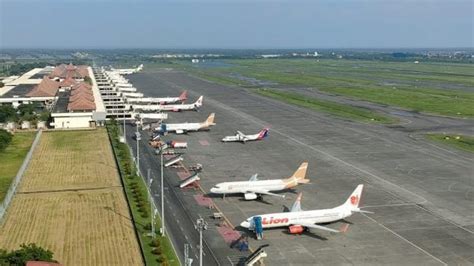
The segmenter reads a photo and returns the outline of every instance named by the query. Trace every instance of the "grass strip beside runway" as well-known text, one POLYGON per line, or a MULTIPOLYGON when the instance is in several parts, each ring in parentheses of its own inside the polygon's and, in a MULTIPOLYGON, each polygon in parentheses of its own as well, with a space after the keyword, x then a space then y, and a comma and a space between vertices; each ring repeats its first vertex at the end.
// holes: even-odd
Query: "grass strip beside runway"
POLYGON ((322 112, 331 114, 341 118, 370 123, 377 123, 388 124, 396 122, 394 118, 382 115, 374 111, 367 109, 346 105, 329 101, 325 101, 314 98, 311 98, 301 94, 290 92, 286 92, 270 89, 259 89, 255 92, 261 95, 275 99, 288 103, 322 112))
POLYGON ((431 140, 465 151, 471 152, 474 153, 474 137, 471 136, 455 135, 433 134, 429 134, 425 136, 431 140))
POLYGON ((169 239, 166 237, 160 237, 159 230, 161 222, 159 217, 157 217, 155 226, 157 234, 154 240, 148 235, 151 231, 151 217, 152 213, 149 200, 147 189, 142 177, 136 175, 136 169, 133 163, 128 146, 124 143, 119 142, 119 130, 116 122, 109 122, 107 127, 118 162, 125 189, 134 220, 134 225, 140 239, 142 251, 146 261, 146 265, 180 265, 177 257, 169 239))

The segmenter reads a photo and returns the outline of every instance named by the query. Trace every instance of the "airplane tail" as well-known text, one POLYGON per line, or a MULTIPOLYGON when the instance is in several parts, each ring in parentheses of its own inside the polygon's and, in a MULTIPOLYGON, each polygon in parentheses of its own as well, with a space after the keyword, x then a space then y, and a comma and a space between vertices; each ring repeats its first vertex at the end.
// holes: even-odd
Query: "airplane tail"
POLYGON ((257 139, 261 140, 262 139, 266 138, 268 135, 268 133, 269 129, 267 128, 265 128, 260 131, 257 139))
POLYGON ((346 201, 343 206, 352 209, 358 209, 362 194, 363 188, 363 184, 359 184, 346 201))
POLYGON ((296 179, 296 180, 298 184, 302 184, 309 183, 310 180, 305 178, 308 166, 308 162, 303 162, 295 172, 290 178, 291 179, 296 179))
POLYGON ((215 125, 214 121, 215 115, 215 113, 211 113, 204 123, 202 123, 206 126, 208 126, 215 125))
POLYGON ((187 100, 187 91, 186 90, 182 92, 179 97, 180 100, 183 101, 187 100))
POLYGON ((290 212, 298 212, 302 211, 301 204, 302 192, 300 192, 297 197, 290 210, 290 212))
POLYGON ((195 107, 201 107, 202 106, 203 96, 200 96, 196 102, 194 103, 195 107))
POLYGON ((309 179, 306 179, 306 170, 308 170, 308 162, 303 162, 298 168, 294 174, 286 179, 292 188, 293 187, 299 184, 305 184, 309 183, 309 179))

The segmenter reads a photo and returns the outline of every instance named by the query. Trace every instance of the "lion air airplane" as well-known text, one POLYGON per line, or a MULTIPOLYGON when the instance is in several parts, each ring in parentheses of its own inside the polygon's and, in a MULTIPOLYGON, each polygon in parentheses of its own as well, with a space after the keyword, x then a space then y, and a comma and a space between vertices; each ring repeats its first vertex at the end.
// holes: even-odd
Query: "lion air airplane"
POLYGON ((215 113, 211 113, 208 118, 204 122, 198 123, 176 123, 172 124, 162 123, 159 127, 155 128, 155 131, 159 131, 158 132, 163 134, 169 132, 174 132, 177 134, 181 134, 186 133, 192 131, 196 131, 209 129, 211 126, 215 125, 214 121, 215 115, 215 113))
POLYGON ((300 184, 304 184, 309 182, 309 179, 305 179, 308 164, 307 162, 303 162, 292 176, 284 179, 264 180, 257 180, 258 173, 252 176, 249 181, 225 182, 217 184, 210 189, 211 193, 220 194, 226 195, 225 194, 243 193, 245 200, 253 200, 257 198, 259 194, 269 195, 273 196, 284 197, 284 195, 282 195, 271 193, 271 191, 280 191, 286 189, 292 188, 300 184))
POLYGON ((251 135, 246 135, 239 131, 236 132, 236 135, 232 136, 227 136, 222 139, 223 142, 241 142, 246 143, 246 141, 250 141, 261 140, 268 136, 268 133, 269 129, 267 128, 263 128, 259 133, 251 135))
POLYGON ((189 104, 179 104, 159 105, 133 105, 133 109, 138 109, 146 111, 172 111, 176 112, 188 110, 193 110, 197 111, 200 107, 202 107, 203 96, 200 96, 196 102, 189 104))
POLYGON ((302 193, 299 194, 290 211, 290 212, 277 213, 258 215, 253 216, 242 222, 240 225, 245 228, 255 230, 255 221, 254 217, 260 216, 262 228, 287 227, 289 228, 289 232, 293 234, 300 234, 305 230, 311 228, 333 232, 339 232, 339 231, 317 224, 334 222, 351 216, 354 212, 365 213, 372 213, 372 212, 361 210, 359 207, 363 186, 361 183, 357 187, 346 201, 345 203, 337 207, 330 209, 303 211, 301 208, 301 201, 302 193))
POLYGON ((148 104, 152 103, 167 104, 171 104, 183 102, 188 99, 187 98, 187 91, 183 91, 178 97, 166 97, 156 98, 152 97, 140 98, 129 98, 128 97, 127 102, 132 103, 148 103, 148 104))

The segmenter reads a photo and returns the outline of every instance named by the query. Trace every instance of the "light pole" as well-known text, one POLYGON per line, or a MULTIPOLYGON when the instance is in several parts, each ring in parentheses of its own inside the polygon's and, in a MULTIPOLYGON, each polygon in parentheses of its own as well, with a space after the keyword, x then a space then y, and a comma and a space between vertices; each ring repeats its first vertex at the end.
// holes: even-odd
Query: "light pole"
POLYGON ((152 189, 151 187, 153 180, 151 177, 151 171, 150 167, 147 171, 148 188, 148 192, 150 204, 151 218, 151 237, 154 239, 156 237, 155 230, 155 226, 156 210, 152 196, 152 189))
POLYGON ((125 145, 127 143, 126 138, 126 124, 125 120, 126 120, 125 114, 124 112, 123 127, 124 141, 125 145))
POLYGON ((141 139, 141 135, 138 129, 138 125, 137 124, 137 129, 135 134, 136 136, 136 148, 137 152, 136 154, 137 170, 137 175, 140 175, 140 164, 139 147, 139 143, 141 139))
POLYGON ((168 145, 167 144, 163 144, 160 148, 160 167, 161 195, 161 219, 162 223, 161 234, 163 236, 165 236, 165 221, 164 202, 164 184, 163 163, 163 153, 168 147, 168 145))
POLYGON ((200 262, 199 265, 201 266, 203 265, 202 260, 203 255, 202 236, 202 232, 207 229, 208 224, 207 223, 201 216, 199 219, 197 219, 195 227, 199 232, 200 237, 199 250, 199 258, 200 262))

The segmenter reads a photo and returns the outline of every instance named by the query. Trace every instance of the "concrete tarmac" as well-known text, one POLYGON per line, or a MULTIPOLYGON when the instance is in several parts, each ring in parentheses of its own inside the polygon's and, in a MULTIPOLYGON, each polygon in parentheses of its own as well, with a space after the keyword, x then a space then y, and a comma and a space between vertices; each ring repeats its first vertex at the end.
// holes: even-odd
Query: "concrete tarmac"
MULTIPOLYGON (((261 179, 289 177, 304 160, 309 162, 308 174, 312 182, 287 193, 286 199, 266 196, 263 201, 243 201, 241 195, 227 196, 225 200, 212 195, 214 202, 235 226, 251 215, 282 211, 284 207, 290 207, 299 191, 303 192, 302 208, 306 210, 334 207, 344 202, 357 184, 365 184, 362 205, 375 214, 355 214, 346 221, 326 225, 335 229, 348 226, 346 233, 336 234, 314 230, 302 235, 290 235, 285 228, 264 231, 264 241, 251 240, 251 246, 255 248, 262 244, 271 244, 266 250, 269 256, 265 261, 267 265, 362 264, 432 265, 447 264, 473 264, 474 236, 474 184, 472 155, 452 149, 442 148, 423 139, 411 137, 409 133, 389 126, 373 125, 342 120, 337 118, 256 95, 246 89, 215 84, 176 71, 165 70, 128 76, 132 83, 147 96, 174 96, 184 89, 189 91, 189 102, 194 101, 200 95, 204 95, 204 107, 198 112, 170 113, 169 123, 204 121, 210 112, 215 112, 217 125, 207 132, 190 133, 186 135, 170 135, 168 139, 187 140, 189 146, 185 155, 185 164, 200 163, 204 166, 200 184, 207 191, 218 182, 234 180, 246 180, 256 172, 261 179), (244 144, 219 142, 224 136, 234 134, 237 129, 251 135, 264 127, 270 127, 270 136, 263 141, 244 144)), ((210 245, 215 254, 225 254, 229 259, 236 256, 234 251, 228 247, 216 248, 210 245)), ((220 235, 209 232, 207 239, 218 239, 220 235)), ((242 233, 252 235, 247 230, 237 227, 242 233)), ((196 205, 194 211, 207 211, 196 205)))

